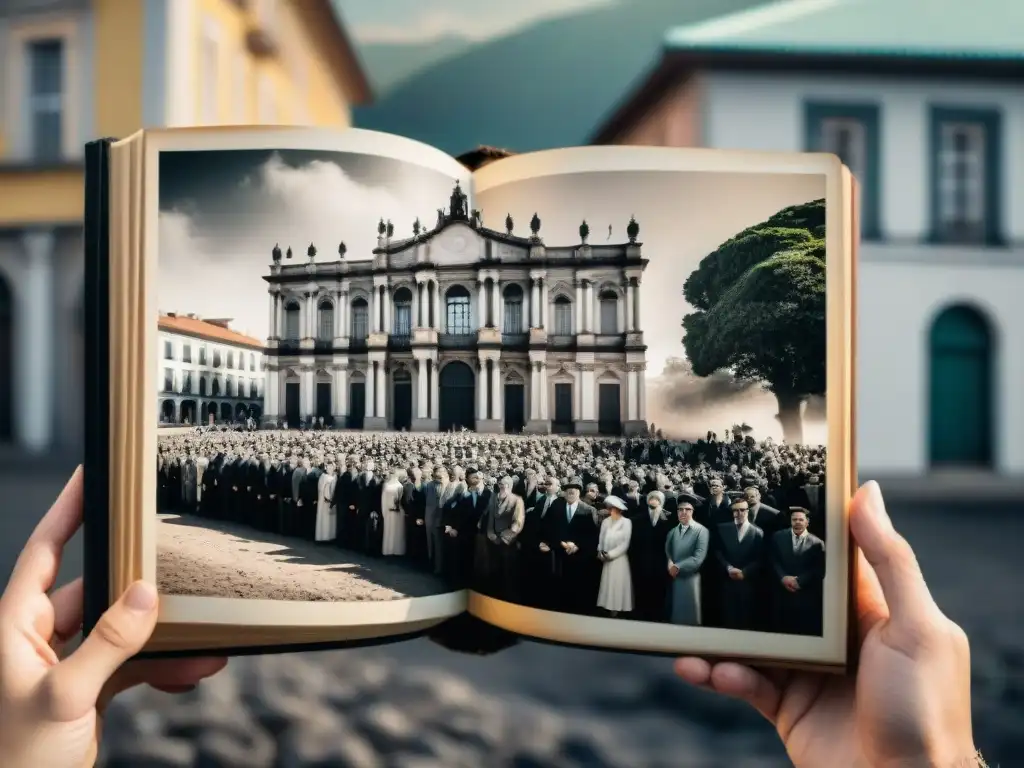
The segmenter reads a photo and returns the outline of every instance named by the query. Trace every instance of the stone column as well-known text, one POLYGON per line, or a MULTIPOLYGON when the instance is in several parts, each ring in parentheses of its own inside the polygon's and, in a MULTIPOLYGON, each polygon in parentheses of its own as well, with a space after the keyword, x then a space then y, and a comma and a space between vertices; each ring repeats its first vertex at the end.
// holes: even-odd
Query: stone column
POLYGON ((376 372, 377 364, 373 362, 369 362, 367 366, 366 375, 366 391, 364 399, 365 403, 365 409, 364 418, 369 419, 375 416, 374 412, 376 399, 375 388, 376 390, 376 372))
POLYGON ((498 360, 494 360, 491 372, 491 402, 492 408, 491 419, 503 422, 504 418, 503 405, 503 389, 500 371, 500 364, 498 360))
POLYGON ((540 366, 539 362, 530 362, 529 367, 529 421, 538 421, 541 417, 541 388, 538 382, 540 379, 540 366))
POLYGON ((477 311, 478 328, 483 330, 487 325, 487 302, 486 281, 482 278, 478 278, 478 294, 476 307, 477 311))
POLYGON ((317 292, 311 292, 308 297, 309 305, 309 323, 308 338, 317 338, 318 334, 318 309, 317 309, 319 297, 317 292))
POLYGON ((439 374, 439 367, 436 360, 428 361, 428 367, 430 378, 429 389, 431 390, 430 403, 430 419, 436 422, 439 418, 439 401, 440 397, 439 374))
POLYGON ((385 332, 391 334, 394 330, 394 297, 390 286, 384 288, 385 306, 385 324, 386 322, 385 332))
POLYGON ((378 365, 378 370, 376 398, 376 416, 379 418, 386 418, 386 395, 388 383, 388 377, 383 362, 378 365))
POLYGON ((633 292, 633 329, 638 331, 641 330, 640 313, 640 304, 639 300, 640 296, 640 290, 639 281, 634 279, 633 292))
POLYGON ((416 296, 414 311, 415 327, 420 328, 424 327, 423 311, 424 307, 424 284, 421 282, 417 282, 416 285, 415 298, 416 296))
POLYGON ((433 297, 434 315, 431 327, 440 332, 442 325, 442 313, 443 309, 440 291, 440 287, 438 281, 432 281, 433 289, 433 297))
POLYGON ((498 279, 494 279, 493 283, 492 304, 493 325, 498 331, 503 331, 503 321, 501 312, 502 302, 501 287, 498 279))
POLYGON ((626 285, 625 294, 625 332, 634 332, 634 307, 633 309, 634 299, 632 285, 632 281, 628 280, 626 285))
POLYGON ((540 278, 540 285, 539 320, 539 327, 543 329, 547 329, 548 305, 548 288, 546 279, 540 278))
POLYGON ((276 295, 273 291, 268 293, 269 301, 268 330, 267 337, 269 339, 273 339, 277 337, 277 331, 275 322, 276 299, 276 295))
POLYGON ((349 409, 348 404, 348 376, 347 365, 343 364, 339 364, 335 368, 334 398, 335 404, 335 428, 344 427, 345 423, 339 423, 338 420, 347 418, 349 409))
POLYGON ((627 420, 632 421, 638 420, 639 404, 639 396, 638 373, 631 365, 627 374, 627 420))
POLYGON ((593 282, 587 281, 584 286, 586 319, 585 320, 585 328, 588 333, 594 333, 596 329, 595 320, 595 295, 593 282))
POLYGON ((370 333, 374 334, 380 332, 377 321, 380 319, 380 314, 377 308, 379 306, 380 296, 380 291, 377 290, 377 286, 374 286, 374 290, 370 292, 370 333))
POLYGON ((341 321, 340 319, 341 336, 346 338, 350 336, 350 295, 348 289, 343 289, 341 296, 341 321))
POLYGON ((575 335, 584 332, 585 320, 585 297, 584 299, 585 291, 582 281, 577 281, 575 288, 575 303, 574 310, 575 326, 572 330, 575 335))
POLYGON ((616 301, 616 324, 615 333, 624 333, 625 329, 625 319, 624 302, 621 298, 616 301))
POLYGON ((529 300, 529 320, 530 328, 539 328, 539 315, 540 295, 539 280, 536 278, 531 278, 531 286, 529 300))
POLYGON ((13 410, 18 428, 19 444, 32 453, 42 453, 51 446, 53 430, 55 371, 54 348, 54 264, 55 236, 52 230, 30 230, 21 237, 27 258, 20 311, 15 320, 16 377, 17 396, 13 410))
POLYGON ((300 418, 304 420, 314 412, 314 406, 311 396, 311 385, 314 372, 312 366, 303 365, 300 369, 300 418))
POLYGON ((488 400, 487 393, 489 383, 488 376, 487 360, 478 360, 479 369, 477 379, 477 422, 487 420, 487 404, 488 400))
POLYGON ((580 389, 580 396, 581 418, 585 421, 593 421, 596 419, 595 408, 595 373, 593 364, 585 364, 581 366, 579 379, 580 389))
POLYGON ((646 398, 645 371, 646 366, 642 364, 637 366, 638 371, 637 375, 638 383, 638 419, 647 423, 646 414, 646 398))
MULTIPOLYGON (((264 418, 267 422, 272 421, 276 422, 280 420, 279 407, 280 375, 280 371, 276 368, 267 367, 264 390, 264 418)), ((197 416, 197 423, 201 423, 202 416, 201 411, 197 416)))
POLYGON ((419 293, 418 286, 414 286, 414 288, 411 292, 412 296, 410 311, 411 312, 410 323, 410 329, 418 327, 419 293))
POLYGON ((546 371, 546 363, 541 362, 539 373, 540 405, 540 419, 546 421, 550 420, 549 411, 549 388, 546 371))
POLYGON ((417 405, 416 412, 419 419, 428 419, 428 402, 427 361, 422 358, 416 360, 417 366, 417 405))

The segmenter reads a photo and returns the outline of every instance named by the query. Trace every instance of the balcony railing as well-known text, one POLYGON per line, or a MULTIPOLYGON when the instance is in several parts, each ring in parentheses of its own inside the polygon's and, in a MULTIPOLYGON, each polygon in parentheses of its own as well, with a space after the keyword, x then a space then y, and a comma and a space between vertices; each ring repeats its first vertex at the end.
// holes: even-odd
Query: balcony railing
POLYGON ((320 352, 330 352, 333 348, 333 339, 316 339, 314 342, 314 350, 320 352))
POLYGON ((502 344, 508 346, 519 346, 528 345, 530 336, 529 333, 523 333, 521 332, 511 333, 506 332, 502 334, 502 344))
POLYGON ((548 347, 571 347, 575 342, 575 337, 571 335, 550 335, 547 340, 548 347))
POLYGON ((281 339, 278 343, 278 350, 281 352, 297 352, 300 347, 300 341, 297 339, 281 339))
POLYGON ((407 350, 411 348, 411 336, 407 334, 390 334, 388 341, 388 348, 394 350, 407 350))
POLYGON ((439 335, 439 339, 438 343, 441 348, 460 348, 471 347, 475 345, 478 337, 475 333, 465 334, 452 334, 444 333, 439 335))
POLYGON ((360 338, 352 337, 349 341, 349 351, 354 352, 365 352, 368 348, 368 341, 366 337, 360 338))

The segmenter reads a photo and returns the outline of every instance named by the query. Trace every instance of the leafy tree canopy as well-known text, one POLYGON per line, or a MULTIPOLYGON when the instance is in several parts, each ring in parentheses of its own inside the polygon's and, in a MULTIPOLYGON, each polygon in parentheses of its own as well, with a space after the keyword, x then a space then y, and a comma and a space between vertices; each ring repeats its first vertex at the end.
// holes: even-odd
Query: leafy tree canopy
POLYGON ((745 229, 707 256, 685 282, 683 295, 696 310, 683 318, 684 348, 697 376, 707 376, 727 367, 738 377, 762 381, 789 408, 796 407, 805 396, 824 393, 826 360, 825 289, 825 200, 818 200, 784 209, 761 224, 745 229))

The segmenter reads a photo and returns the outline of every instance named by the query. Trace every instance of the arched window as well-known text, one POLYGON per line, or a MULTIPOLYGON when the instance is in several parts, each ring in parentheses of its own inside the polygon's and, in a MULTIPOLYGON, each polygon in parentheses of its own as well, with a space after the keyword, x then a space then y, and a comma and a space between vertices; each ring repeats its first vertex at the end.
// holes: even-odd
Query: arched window
POLYGON ((226 377, 226 384, 225 395, 228 397, 234 397, 235 383, 234 378, 231 376, 226 377))
POLYGON ((318 339, 323 340, 330 340, 334 338, 334 306, 328 299, 322 299, 318 306, 318 339))
POLYGON ((524 296, 522 288, 515 284, 510 284, 503 290, 504 306, 504 314, 502 328, 503 334, 519 334, 524 332, 523 319, 524 296))
POLYGON ((396 290, 393 297, 394 313, 392 334, 399 337, 407 337, 411 336, 412 324, 412 312, 411 308, 412 296, 411 292, 407 287, 403 287, 396 290))
POLYGON ((204 397, 207 393, 207 380, 205 376, 199 378, 199 395, 204 397))
POLYGON ((554 302, 553 335, 572 335, 573 331, 572 314, 572 302, 566 296, 558 296, 554 302))
POLYGON ((615 334, 619 333, 618 320, 618 296, 614 291, 606 290, 600 294, 600 334, 615 334))
POLYGON ((214 376, 212 379, 212 387, 211 396, 219 396, 221 392, 221 385, 219 376, 214 376))
POLYGON ((249 368, 250 371, 256 371, 256 358, 254 353, 250 353, 250 357, 249 368))
POLYGON ((358 340, 366 339, 368 336, 368 325, 369 311, 367 301, 362 298, 357 298, 352 301, 351 308, 351 338, 358 340))
POLYGON ((258 389, 256 380, 251 380, 249 388, 250 389, 249 396, 250 398, 254 399, 258 398, 258 389))
POLYGON ((222 363, 221 355, 221 351, 218 349, 214 349, 212 356, 213 360, 212 364, 214 368, 220 368, 222 363))
POLYGON ((460 285, 450 287, 445 296, 446 312, 446 332, 450 335, 471 335, 474 331, 471 318, 471 299, 468 290, 460 285))
POLYGON ((227 353, 227 357, 226 368, 229 369, 234 369, 234 352, 229 350, 227 353))
POLYGON ((298 341, 300 338, 300 307, 297 301, 291 300, 285 305, 284 316, 284 339, 288 341, 298 341))

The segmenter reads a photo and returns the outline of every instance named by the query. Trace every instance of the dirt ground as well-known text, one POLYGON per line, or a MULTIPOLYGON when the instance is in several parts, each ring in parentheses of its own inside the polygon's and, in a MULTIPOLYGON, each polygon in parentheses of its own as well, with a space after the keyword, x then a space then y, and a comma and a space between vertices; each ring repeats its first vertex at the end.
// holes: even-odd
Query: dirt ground
POLYGON ((402 558, 372 558, 335 547, 258 532, 241 525, 163 513, 159 517, 157 575, 159 589, 163 594, 303 601, 382 601, 444 593, 448 591, 437 578, 409 567, 402 558))

